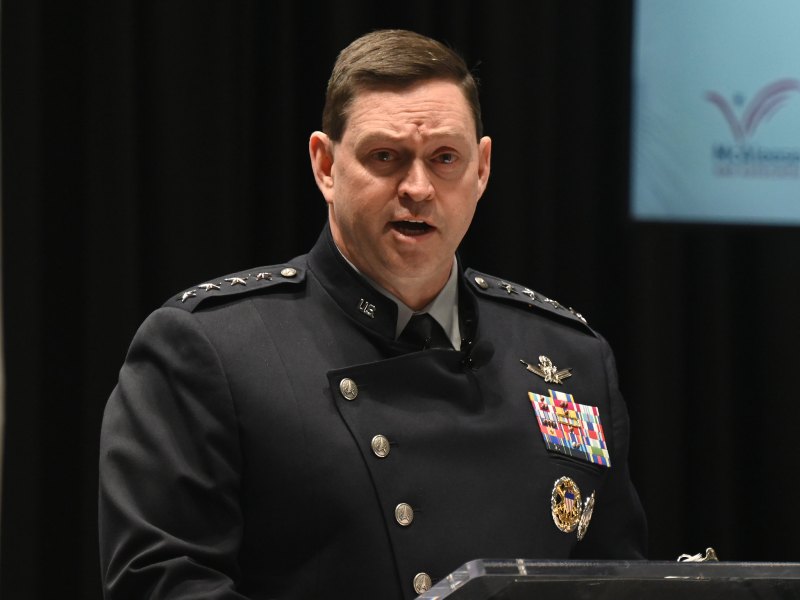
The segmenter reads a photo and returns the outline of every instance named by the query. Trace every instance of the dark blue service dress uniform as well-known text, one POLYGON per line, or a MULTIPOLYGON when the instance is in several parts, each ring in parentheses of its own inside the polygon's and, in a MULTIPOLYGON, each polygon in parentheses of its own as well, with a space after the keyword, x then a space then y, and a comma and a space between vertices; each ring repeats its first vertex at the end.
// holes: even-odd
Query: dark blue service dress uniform
POLYGON ((427 586, 474 558, 642 558, 646 537, 643 511, 628 474, 629 423, 609 345, 575 314, 527 288, 467 269, 458 285, 463 350, 417 350, 395 340, 396 306, 356 274, 338 254, 327 227, 310 253, 283 264, 240 273, 186 290, 149 316, 135 336, 104 414, 100 463, 100 533, 102 572, 106 599, 251 599, 412 598, 427 586), (575 402, 596 408, 602 422, 610 468, 548 449, 529 392, 546 396, 552 390, 572 394, 575 402), (555 481, 567 476, 586 499, 594 492, 594 509, 583 539, 556 526, 551 505, 555 481), (533 372, 541 355, 572 374, 556 384, 533 372))

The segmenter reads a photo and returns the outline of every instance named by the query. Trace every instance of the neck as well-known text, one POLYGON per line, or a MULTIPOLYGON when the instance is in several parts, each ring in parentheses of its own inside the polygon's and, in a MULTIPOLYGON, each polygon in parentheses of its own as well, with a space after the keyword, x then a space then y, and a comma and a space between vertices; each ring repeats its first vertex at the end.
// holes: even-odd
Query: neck
POLYGON ((419 311, 431 304, 441 292, 449 280, 452 270, 452 266, 441 279, 433 282, 429 280, 422 281, 412 278, 406 278, 390 280, 386 278, 376 278, 351 261, 345 254, 340 251, 345 260, 360 274, 368 280, 373 286, 391 295, 392 299, 398 300, 413 311, 419 311))
POLYGON ((450 278, 453 266, 454 257, 450 256, 438 269, 415 276, 395 276, 391 272, 370 268, 369 264, 357 259, 339 237, 337 229, 331 224, 332 235, 334 243, 342 257, 360 274, 368 279, 372 285, 387 291, 414 311, 419 311, 432 302, 442 290, 450 278))
POLYGON ((442 279, 432 283, 430 282, 420 283, 416 281, 406 281, 396 282, 402 285, 389 285, 385 282, 378 282, 379 285, 395 296, 407 306, 415 311, 421 310, 430 304, 442 290, 449 279, 450 271, 448 271, 442 279))

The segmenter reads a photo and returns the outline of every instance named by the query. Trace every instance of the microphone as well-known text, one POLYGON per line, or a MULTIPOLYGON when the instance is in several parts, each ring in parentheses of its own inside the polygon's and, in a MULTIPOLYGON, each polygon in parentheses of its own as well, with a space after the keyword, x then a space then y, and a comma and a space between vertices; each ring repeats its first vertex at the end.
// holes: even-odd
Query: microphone
POLYGON ((477 370, 488 363, 493 356, 495 350, 493 344, 486 340, 480 340, 470 344, 462 361, 462 365, 473 370, 477 370))

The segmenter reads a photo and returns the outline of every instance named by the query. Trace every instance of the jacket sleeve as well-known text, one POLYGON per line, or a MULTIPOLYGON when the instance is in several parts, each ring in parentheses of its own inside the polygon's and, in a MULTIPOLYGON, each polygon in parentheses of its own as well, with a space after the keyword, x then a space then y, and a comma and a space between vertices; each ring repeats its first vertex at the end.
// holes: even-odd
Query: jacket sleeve
POLYGON ((102 575, 106 600, 141 599, 191 599, 222 600, 245 598, 235 591, 239 572, 237 557, 242 535, 242 516, 239 501, 241 462, 237 420, 225 370, 215 350, 194 314, 175 308, 163 308, 153 313, 137 332, 120 373, 119 382, 106 405, 101 434, 99 476, 99 526, 102 575))
POLYGON ((645 559, 647 550, 647 524, 644 510, 630 477, 628 462, 630 431, 630 423, 625 403, 619 390, 616 366, 613 354, 607 342, 600 338, 610 400, 612 424, 611 469, 606 483, 598 494, 593 514, 584 540, 576 546, 572 558, 635 559, 645 559))

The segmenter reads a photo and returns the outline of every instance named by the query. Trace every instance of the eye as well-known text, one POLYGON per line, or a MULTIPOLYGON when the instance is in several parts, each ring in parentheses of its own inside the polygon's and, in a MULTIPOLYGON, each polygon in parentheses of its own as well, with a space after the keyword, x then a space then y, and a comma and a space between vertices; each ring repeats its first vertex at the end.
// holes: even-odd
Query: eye
POLYGON ((453 164, 458 160, 458 156, 452 152, 443 152, 435 156, 434 160, 439 163, 448 165, 453 164))
POLYGON ((372 158, 380 162, 388 162, 394 159, 394 155, 390 151, 386 150, 380 150, 372 153, 372 158))

